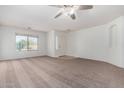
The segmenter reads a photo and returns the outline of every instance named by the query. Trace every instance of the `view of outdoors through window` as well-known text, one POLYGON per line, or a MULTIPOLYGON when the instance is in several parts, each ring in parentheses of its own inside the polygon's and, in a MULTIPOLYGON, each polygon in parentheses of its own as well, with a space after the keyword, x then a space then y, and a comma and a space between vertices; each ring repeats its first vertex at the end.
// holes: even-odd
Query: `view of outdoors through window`
POLYGON ((16 47, 17 51, 30 50, 38 50, 38 37, 29 36, 17 35, 16 36, 16 47))
POLYGON ((28 42, 29 42, 28 46, 29 44, 28 49, 31 50, 37 50, 38 46, 37 45, 38 42, 36 41, 38 41, 36 37, 29 37, 28 42))

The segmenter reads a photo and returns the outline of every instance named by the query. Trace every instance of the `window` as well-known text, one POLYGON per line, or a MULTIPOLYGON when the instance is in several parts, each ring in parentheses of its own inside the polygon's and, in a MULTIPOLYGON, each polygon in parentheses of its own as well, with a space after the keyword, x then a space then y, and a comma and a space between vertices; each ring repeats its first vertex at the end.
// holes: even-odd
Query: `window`
POLYGON ((27 37, 25 36, 16 36, 16 48, 18 51, 27 50, 27 37))
POLYGON ((38 40, 37 37, 29 37, 28 40, 28 49, 31 50, 37 50, 38 46, 37 45, 38 41, 37 43, 38 40))
POLYGON ((16 35, 16 49, 17 51, 30 50, 38 50, 38 37, 33 36, 21 35, 16 35))

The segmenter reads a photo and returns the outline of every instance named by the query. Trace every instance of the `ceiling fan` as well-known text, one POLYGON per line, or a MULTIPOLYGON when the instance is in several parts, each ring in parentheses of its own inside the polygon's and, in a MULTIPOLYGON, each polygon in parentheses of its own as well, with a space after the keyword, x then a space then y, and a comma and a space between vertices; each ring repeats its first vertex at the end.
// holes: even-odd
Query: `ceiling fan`
POLYGON ((70 17, 74 20, 76 19, 76 11, 81 10, 86 10, 91 9, 94 7, 91 5, 52 5, 52 6, 60 8, 60 9, 57 13, 54 18, 56 19, 57 18, 61 16, 62 15, 66 15, 70 17))

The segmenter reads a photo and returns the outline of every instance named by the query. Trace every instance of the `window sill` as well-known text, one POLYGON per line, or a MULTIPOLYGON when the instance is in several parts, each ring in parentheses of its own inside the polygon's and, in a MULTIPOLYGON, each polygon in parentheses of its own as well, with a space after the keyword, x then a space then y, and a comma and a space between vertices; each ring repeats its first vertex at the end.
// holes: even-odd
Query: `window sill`
POLYGON ((18 50, 15 52, 28 52, 37 51, 41 51, 39 50, 24 50, 18 51, 18 50))

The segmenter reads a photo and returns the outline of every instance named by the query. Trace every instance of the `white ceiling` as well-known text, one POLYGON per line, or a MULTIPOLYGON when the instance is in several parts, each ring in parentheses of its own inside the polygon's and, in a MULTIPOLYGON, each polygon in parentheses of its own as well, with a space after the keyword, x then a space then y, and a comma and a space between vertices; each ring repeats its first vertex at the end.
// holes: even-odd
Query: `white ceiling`
POLYGON ((43 31, 57 30, 64 31, 68 29, 75 30, 77 30, 94 26, 103 24, 108 22, 120 16, 124 15, 124 6, 116 5, 95 5, 93 9, 90 10, 80 11, 77 12, 77 19, 75 20, 73 20, 67 16, 62 16, 56 19, 54 19, 56 12, 60 9, 55 7, 43 5, 40 6, 36 5, 28 5, 23 6, 19 5, 15 6, 11 5, 12 6, 2 6, 1 4, 0 9, 0 24, 3 25, 12 26, 21 27, 25 28, 30 27, 33 29, 43 31))

